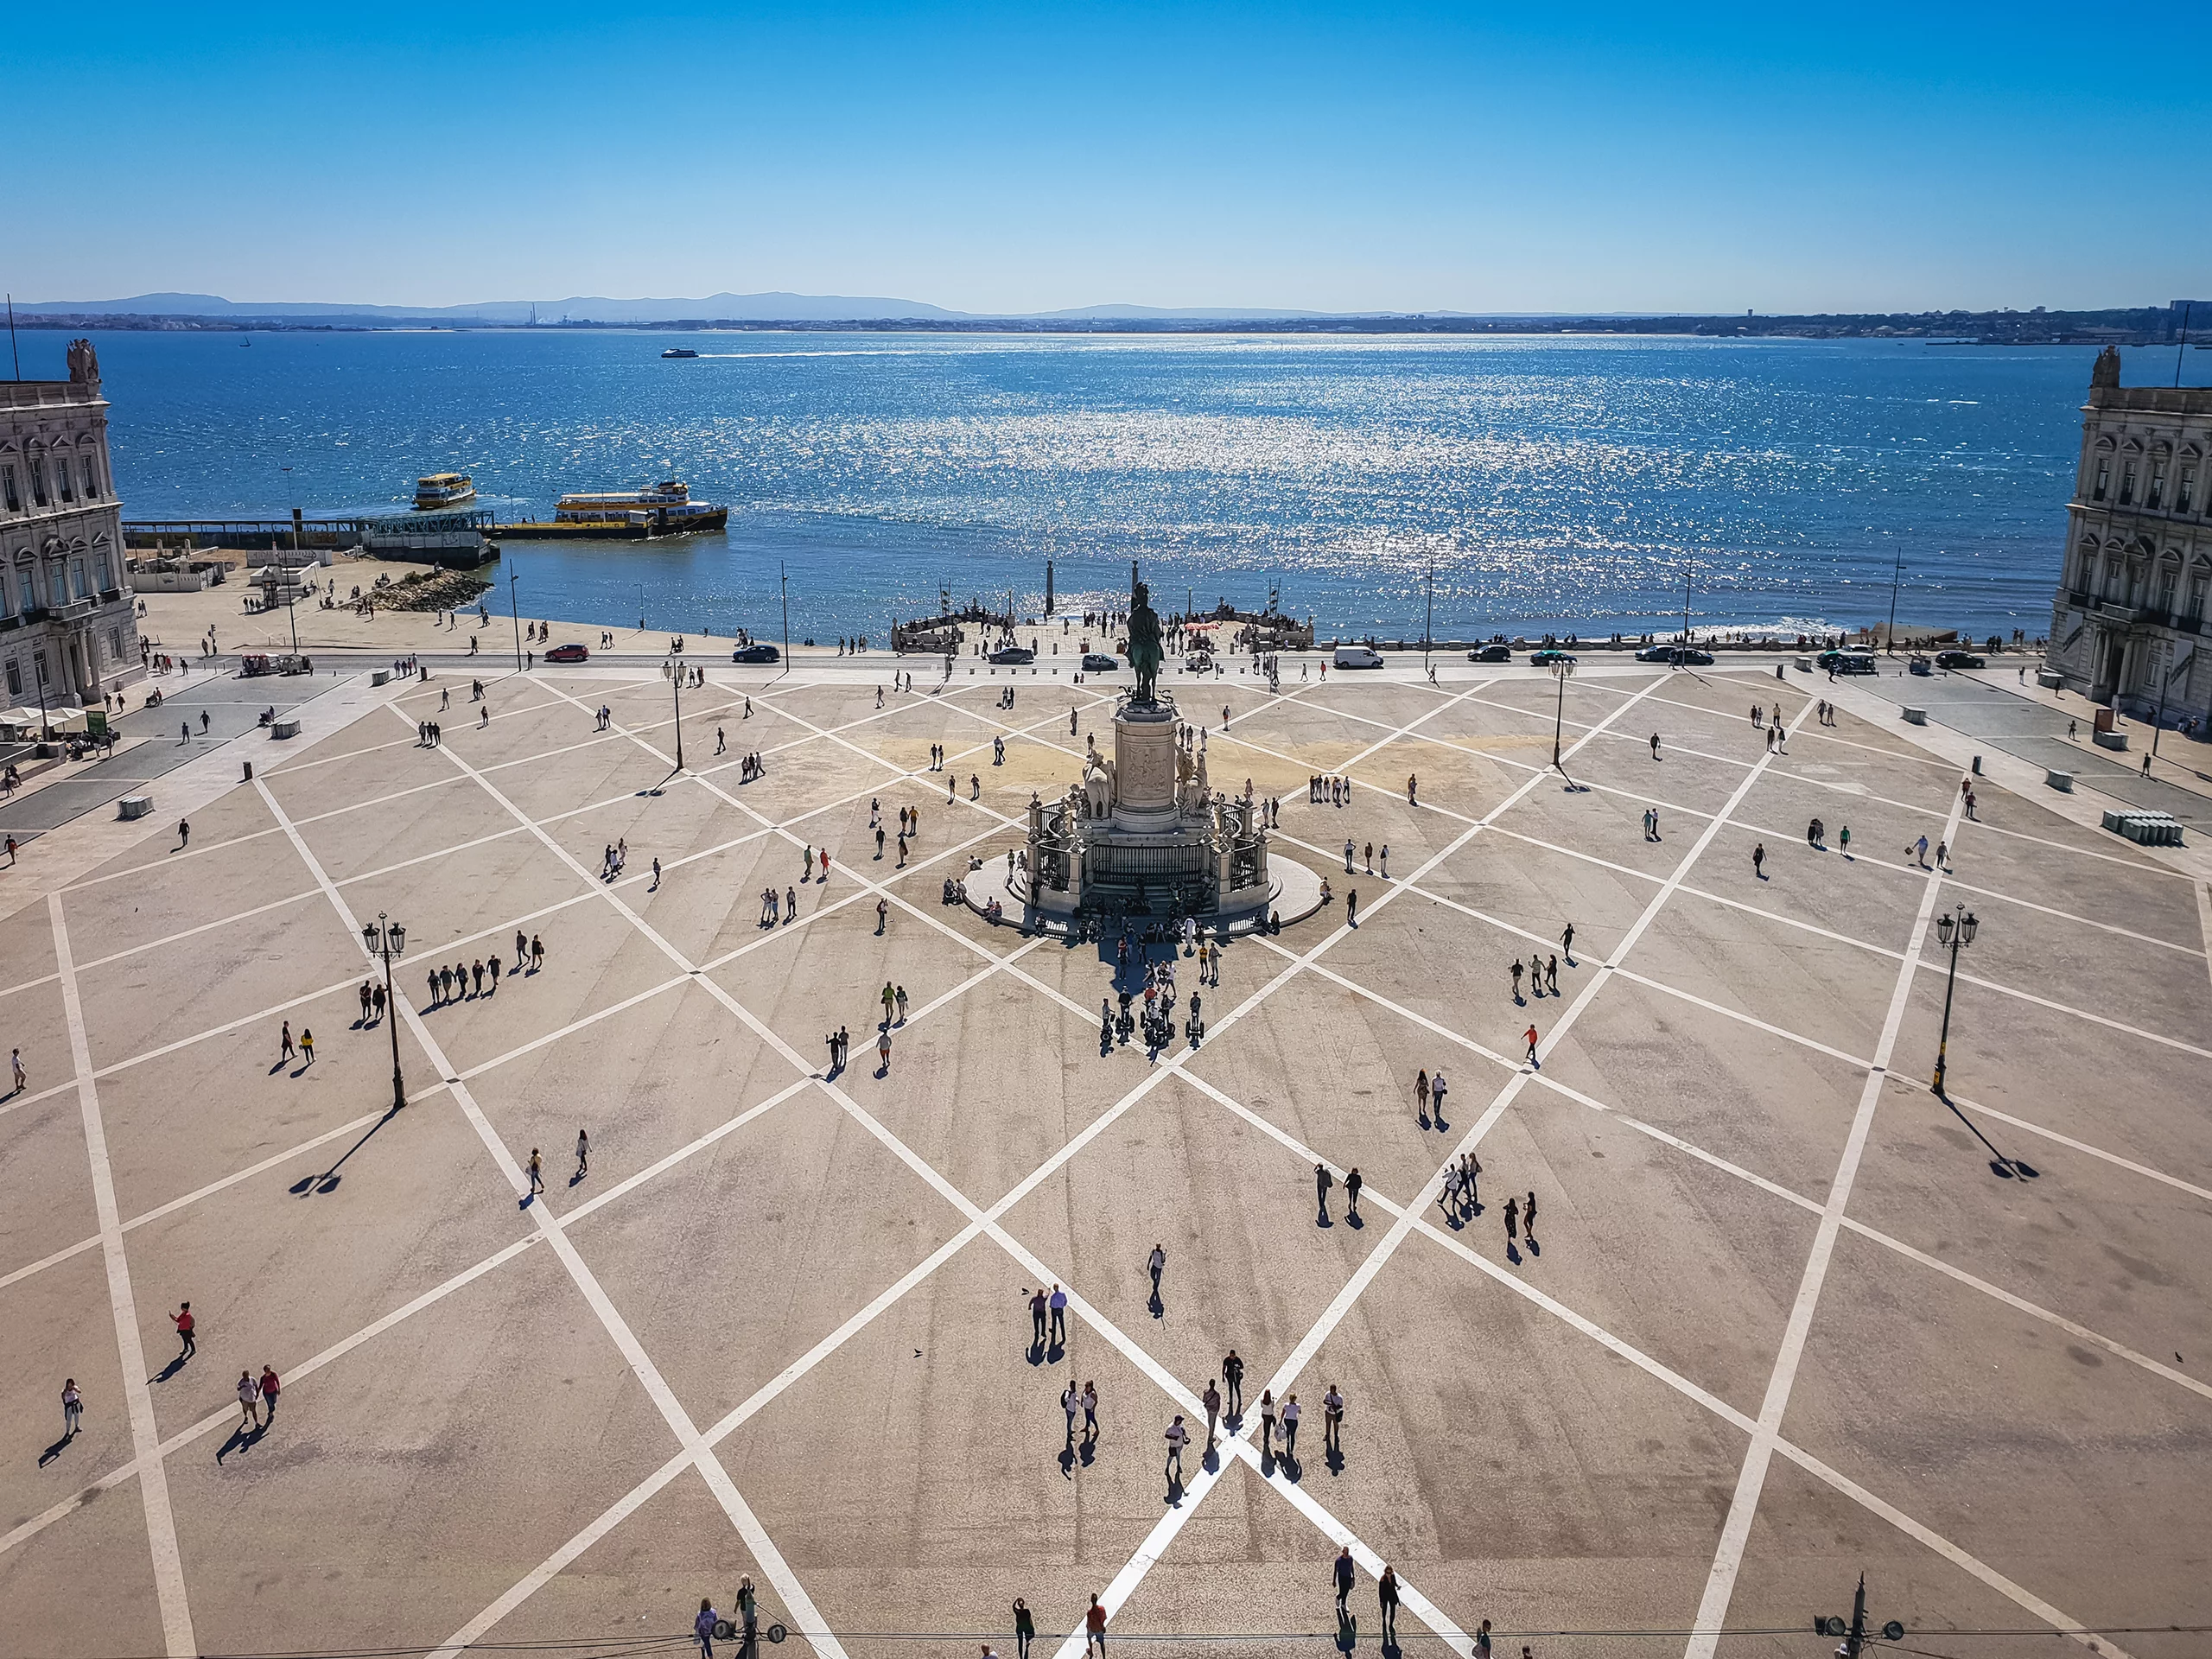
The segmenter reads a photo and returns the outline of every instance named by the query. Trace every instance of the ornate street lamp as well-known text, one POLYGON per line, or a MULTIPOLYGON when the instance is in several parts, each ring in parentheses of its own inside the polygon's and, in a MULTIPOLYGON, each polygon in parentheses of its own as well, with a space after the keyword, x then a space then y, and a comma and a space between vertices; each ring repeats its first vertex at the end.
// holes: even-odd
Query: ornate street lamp
POLYGON ((406 931, 404 925, 389 921, 382 912, 375 922, 365 924, 360 931, 365 948, 372 957, 382 958, 387 998, 386 1007, 392 1054, 393 1112, 403 1109, 406 1102, 397 1043, 397 1010, 391 965, 394 959, 403 954, 406 931))
POLYGON ((1946 1087, 1948 1033, 1953 1002, 1959 950, 1973 943, 1978 930, 1978 918, 1961 904, 1951 912, 1937 917, 1935 925, 1940 944, 1949 950, 1949 963, 1938 1057, 1931 1085, 1937 1096, 1947 1098, 1946 1087))

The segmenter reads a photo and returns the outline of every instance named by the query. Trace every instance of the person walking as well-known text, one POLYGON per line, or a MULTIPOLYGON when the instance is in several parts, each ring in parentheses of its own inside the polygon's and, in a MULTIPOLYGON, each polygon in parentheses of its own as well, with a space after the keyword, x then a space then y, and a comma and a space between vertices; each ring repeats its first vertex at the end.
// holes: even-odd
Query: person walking
POLYGON ((1029 1659, 1030 1646, 1035 1637, 1034 1619, 1024 1599, 1016 1597, 1012 1606, 1017 1659, 1029 1659))
POLYGON ((1538 1065, 1538 1032, 1533 1022, 1523 1033, 1526 1045, 1528 1063, 1533 1067, 1538 1065))
POLYGON ((1510 970, 1513 997, 1516 1003, 1522 1002, 1522 982, 1523 972, 1523 963, 1516 957, 1511 961, 1510 970))
POLYGON ((1570 968, 1573 967, 1573 940, 1576 931, 1571 920, 1563 929, 1561 936, 1561 954, 1565 956, 1570 968))
POLYGON ((712 1659, 714 1635, 720 1618, 710 1600, 702 1599, 694 1623, 695 1637, 698 1643, 702 1659, 712 1659))
POLYGON ((1271 1391, 1264 1389, 1258 1407, 1262 1424, 1262 1452, 1263 1459, 1271 1455, 1272 1442, 1277 1425, 1278 1408, 1271 1391))
POLYGON ((1320 1224, 1326 1224, 1329 1219, 1328 1205, 1329 1193, 1334 1184, 1333 1178, 1324 1163, 1317 1162, 1314 1167, 1314 1181, 1317 1195, 1317 1205, 1320 1224))
POLYGON ((312 1065, 314 1058, 314 1039, 311 1029, 303 1027, 300 1039, 300 1047, 304 1058, 304 1064, 312 1065))
POLYGON ((1048 1300, 1051 1327, 1051 1341, 1054 1346, 1065 1346, 1066 1338, 1066 1313, 1068 1296, 1064 1287, 1055 1282, 1048 1300))
POLYGON ((179 1357, 180 1363, 193 1357, 196 1351, 196 1322, 191 1312, 191 1304, 188 1301, 181 1303, 179 1313, 170 1316, 181 1341, 181 1349, 179 1357))
POLYGON ((1344 1399, 1334 1383, 1331 1382, 1327 1386, 1323 1402, 1325 1409, 1325 1450, 1341 1454, 1341 1426, 1344 1410, 1344 1399))
POLYGON ((897 1012, 897 1023, 903 1027, 907 1016, 908 997, 902 985, 894 988, 894 998, 897 1012))
POLYGON ((1065 1445, 1071 1449, 1075 1444, 1076 1421, 1081 1408, 1081 1395, 1074 1382, 1071 1380, 1064 1389, 1060 1399, 1065 1424, 1065 1445))
POLYGON ((1917 837, 1916 841, 1910 845, 1908 850, 1914 852, 1918 867, 1924 869, 1928 868, 1927 857, 1929 848, 1928 840, 1924 834, 1917 837))
POLYGON ((1492 1653, 1491 1628, 1490 1620, 1486 1618, 1481 1621, 1479 1628, 1473 1640, 1472 1651, 1473 1659, 1491 1659, 1492 1653))
POLYGON ((1449 1086, 1444 1073, 1440 1070, 1431 1078, 1431 1116, 1440 1126, 1444 1121, 1445 1101, 1449 1086))
POLYGON ((1347 1219, 1357 1223, 1358 1196, 1363 1183, 1358 1167, 1355 1166, 1351 1168, 1345 1179, 1345 1188, 1347 1194, 1347 1219))
POLYGON ((1651 734, 1649 741, 1651 757, 1656 761, 1660 760, 1661 740, 1659 734, 1656 732, 1651 734))
POLYGON ((1428 1075, 1425 1068, 1418 1071, 1414 1089, 1417 1109, 1417 1116, 1425 1126, 1427 1120, 1431 1087, 1428 1075))
POLYGON ((1219 1421, 1222 1402, 1220 1390, 1213 1379, 1209 1378, 1202 1399, 1207 1415, 1206 1440, 1202 1458, 1211 1457, 1216 1449, 1217 1424, 1219 1421))
POLYGON ((536 972, 542 969, 546 952, 540 936, 533 934, 531 940, 530 949, 532 971, 536 972))
POLYGON ((1763 842, 1756 842, 1751 855, 1751 860, 1754 868, 1755 878, 1764 880, 1763 867, 1766 854, 1763 842))
POLYGON ((1356 1567, 1348 1545, 1342 1548, 1333 1564, 1336 1611, 1340 1627, 1349 1625, 1351 1620, 1347 1601, 1356 1582, 1356 1567))
POLYGON ((1378 1582, 1377 1592, 1380 1608, 1380 1632, 1382 1647, 1388 1648, 1396 1644, 1396 1620, 1400 1599, 1397 1580, 1393 1567, 1386 1562, 1378 1582))
POLYGON ((1242 1420, 1243 1409, 1242 1387, 1244 1373, 1244 1363, 1232 1347, 1222 1361, 1221 1374, 1225 1393, 1226 1419, 1233 1423, 1242 1420))
POLYGON ((1033 1346, 1040 1352, 1046 1345, 1047 1304, 1047 1294, 1041 1285, 1027 1296, 1033 1321, 1033 1346))
POLYGON ((1840 827, 1839 833, 1839 852, 1847 858, 1851 836, 1850 829, 1847 824, 1840 827))
POLYGON ((1346 896, 1346 913, 1347 925, 1354 928, 1357 926, 1357 916, 1358 903, 1358 896, 1356 889, 1348 889, 1346 896))
POLYGON ((529 1194, 533 1196, 545 1190, 542 1172, 541 1157, 538 1148, 533 1147, 530 1154, 527 1168, 529 1194))
POLYGON ((239 1430, 260 1427, 259 1404, 261 1397, 258 1382, 249 1371, 242 1370, 236 1391, 242 1414, 239 1430))
POLYGON ((1294 1460, 1296 1434, 1302 1413, 1294 1391, 1286 1395, 1281 1408, 1281 1431, 1284 1442, 1284 1455, 1287 1460, 1294 1460))
POLYGON ((1535 1230, 1537 1205, 1536 1196, 1532 1190, 1527 1194, 1522 1211, 1522 1231, 1524 1238, 1533 1246, 1535 1243, 1535 1230))
POLYGON ((1153 1296, 1155 1300, 1159 1299, 1161 1280, 1166 1259, 1163 1245, 1156 1242, 1148 1257, 1147 1267, 1153 1296))
POLYGON ((1189 1436, 1182 1414, 1176 1414, 1165 1433, 1167 1452, 1164 1472, 1172 1487, 1179 1488, 1183 1485, 1182 1452, 1189 1436))
POLYGON ((577 1162, 576 1177, 579 1180, 588 1174, 589 1144, 588 1134, 584 1128, 580 1128, 577 1133, 575 1147, 577 1162))
POLYGON ((61 1404, 64 1415, 65 1440, 73 1440, 81 1427, 82 1397, 73 1377, 66 1378, 61 1395, 61 1404))
POLYGON ((880 1068, 880 1074, 887 1077, 890 1072, 892 1054, 892 1042, 888 1027, 879 1031, 878 1045, 880 1068))
POLYGON ((280 1065, 290 1063, 296 1056, 296 1047, 288 1020, 282 1023, 280 1033, 280 1065))
POLYGON ((1107 1613, 1096 1593, 1092 1592, 1085 1616, 1085 1659, 1103 1659, 1105 1652, 1107 1613))
POLYGON ((1510 1196, 1503 1214, 1503 1222, 1510 1250, 1516 1241, 1519 1212, 1517 1200, 1510 1196))
POLYGON ((1557 979, 1558 958, 1555 955, 1548 957, 1546 967, 1546 977, 1548 994, 1555 996, 1559 995, 1557 979))
POLYGON ((12 1093, 20 1094, 26 1091, 28 1085, 28 1072, 22 1056, 21 1048, 17 1046, 11 1049, 11 1065, 12 1093))

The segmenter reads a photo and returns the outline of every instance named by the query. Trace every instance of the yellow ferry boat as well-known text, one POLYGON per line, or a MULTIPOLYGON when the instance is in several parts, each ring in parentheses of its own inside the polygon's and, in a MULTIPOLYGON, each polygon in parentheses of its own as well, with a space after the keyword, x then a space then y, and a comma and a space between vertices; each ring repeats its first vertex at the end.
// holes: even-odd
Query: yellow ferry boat
POLYGON ((435 510, 474 499, 475 492, 471 476, 449 473, 443 473, 418 478, 414 504, 418 510, 435 510))
POLYGON ((620 492, 571 493, 559 498, 553 520, 500 525, 498 533, 525 538, 556 539, 641 539, 726 529, 729 509, 725 505, 692 501, 686 484, 669 480, 646 489, 620 492))

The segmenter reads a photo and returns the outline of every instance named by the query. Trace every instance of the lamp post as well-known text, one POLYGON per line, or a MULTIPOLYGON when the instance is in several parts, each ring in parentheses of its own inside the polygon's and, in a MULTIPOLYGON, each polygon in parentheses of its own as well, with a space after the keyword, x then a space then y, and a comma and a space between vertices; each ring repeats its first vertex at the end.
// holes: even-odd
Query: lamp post
POLYGON ((511 601, 511 617, 514 628, 516 666, 518 671, 523 671, 523 654, 519 627, 518 602, 518 573, 510 568, 511 601))
POLYGON ((1948 1034, 1960 950, 1972 944, 1978 930, 1978 918, 1961 904, 1955 906, 1953 912, 1938 917, 1935 924, 1939 943, 1949 950, 1949 963, 1938 1057, 1932 1081, 1932 1091, 1947 1099, 1946 1088, 1948 1034))
POLYGON ((675 725, 675 767, 679 772, 683 769, 681 719, 681 693, 683 667, 679 659, 671 655, 664 667, 671 684, 674 699, 675 725))
POLYGON ((1552 766, 1564 774, 1561 742, 1562 737, 1564 689, 1574 669, 1574 664, 1568 661, 1556 661, 1549 666, 1559 685, 1555 714, 1554 749, 1552 766))
POLYGON ((784 565, 779 562, 779 588, 781 594, 783 619, 783 672, 790 671, 791 647, 788 603, 788 575, 784 565))
POLYGON ((1683 623, 1681 640, 1671 665, 1678 668, 1682 665, 1690 644, 1689 626, 1693 566, 1685 565, 1685 598, 1683 612, 1683 623))
POLYGON ((404 925, 389 921, 382 912, 376 921, 364 925, 361 931, 365 948, 372 957, 380 957, 384 963, 387 1014, 392 1054, 393 1112, 400 1109, 406 1104, 397 1043, 397 1012, 391 965, 394 958, 403 954, 406 931, 404 925))
POLYGON ((1885 649, 1885 655, 1894 655, 1894 630, 1902 574, 1903 548, 1901 543, 1897 549, 1893 574, 1892 598, 1885 649))
POLYGON ((1428 670, 1433 643, 1433 555, 1432 551, 1428 559, 1427 575, 1427 600, 1424 631, 1424 670, 1428 670))

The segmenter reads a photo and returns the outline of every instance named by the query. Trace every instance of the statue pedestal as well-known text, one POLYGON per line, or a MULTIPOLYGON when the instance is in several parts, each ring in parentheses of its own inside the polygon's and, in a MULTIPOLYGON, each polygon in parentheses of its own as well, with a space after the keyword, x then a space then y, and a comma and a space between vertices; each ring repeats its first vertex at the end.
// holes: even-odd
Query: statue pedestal
POLYGON ((1116 827, 1140 833, 1171 830, 1177 822, 1176 776, 1176 734, 1179 716, 1172 699, 1145 704, 1123 702, 1115 714, 1115 796, 1112 815, 1116 827))

